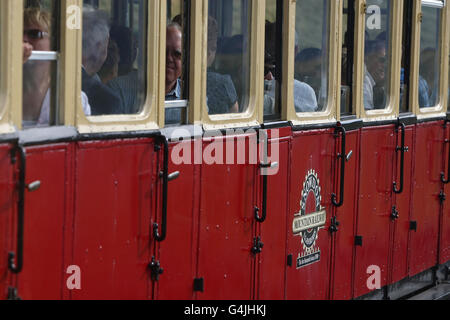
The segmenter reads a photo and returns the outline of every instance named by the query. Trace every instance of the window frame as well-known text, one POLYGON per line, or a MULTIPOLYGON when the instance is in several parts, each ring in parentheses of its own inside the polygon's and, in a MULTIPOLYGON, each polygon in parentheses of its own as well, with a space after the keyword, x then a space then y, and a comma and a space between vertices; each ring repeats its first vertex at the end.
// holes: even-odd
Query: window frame
POLYGON ((17 70, 22 70, 22 54, 16 54, 23 51, 22 42, 16 39, 22 39, 23 29, 23 2, 21 1, 0 1, 0 14, 1 18, 0 25, 0 32, 2 32, 1 44, 0 67, 0 75, 1 79, 0 84, 0 134, 6 134, 15 132, 15 125, 21 124, 22 90, 22 72, 17 72, 17 70))
POLYGON ((335 1, 329 1, 328 18, 329 31, 328 36, 328 89, 327 102, 324 111, 318 112, 313 112, 297 113, 294 104, 294 79, 295 59, 294 55, 295 49, 296 1, 284 0, 283 27, 289 28, 282 33, 286 35, 283 39, 283 83, 288 85, 282 86, 282 106, 281 108, 282 120, 288 120, 294 125, 305 125, 323 123, 332 123, 339 121, 340 99, 340 86, 334 85, 340 81, 342 49, 341 45, 342 39, 342 23, 343 0, 335 1))
POLYGON ((418 95, 419 70, 420 66, 421 33, 422 13, 422 2, 430 4, 436 2, 434 1, 414 0, 413 18, 415 17, 413 43, 412 42, 413 52, 411 66, 411 87, 414 88, 410 93, 410 100, 413 106, 413 110, 418 120, 423 119, 439 117, 445 117, 447 112, 448 80, 449 64, 448 66, 449 44, 449 39, 450 31, 448 31, 450 19, 450 10, 448 2, 444 0, 441 16, 440 35, 441 38, 439 42, 440 50, 440 66, 441 74, 439 75, 440 79, 439 90, 439 103, 433 107, 425 108, 420 108, 419 104, 418 95))
POLYGON ((365 48, 365 29, 366 13, 364 9, 367 5, 365 0, 356 0, 357 8, 362 8, 355 14, 358 21, 358 37, 357 41, 359 57, 355 59, 355 70, 357 70, 358 78, 355 82, 356 88, 354 92, 358 92, 358 97, 354 100, 357 117, 369 122, 387 120, 392 120, 398 118, 400 111, 400 107, 399 103, 400 99, 401 64, 402 44, 403 8, 403 1, 391 1, 392 9, 390 23, 390 50, 386 54, 390 61, 389 68, 389 73, 385 76, 389 77, 388 103, 384 109, 376 110, 365 110, 363 93, 365 48))
POLYGON ((190 76, 190 111, 189 120, 190 124, 202 123, 205 130, 217 130, 229 128, 258 126, 263 123, 263 99, 264 77, 263 73, 264 59, 264 39, 265 1, 257 0, 252 0, 251 11, 251 36, 249 46, 250 50, 249 83, 249 94, 248 105, 246 111, 242 113, 215 115, 210 116, 206 108, 207 76, 207 51, 208 0, 201 1, 192 1, 191 8, 193 17, 193 21, 191 29, 191 57, 194 61, 191 65, 190 76), (196 89, 197 84, 202 84, 196 89), (201 57, 201 61, 197 60, 201 57))
MULTIPOLYGON (((165 56, 166 1, 147 1, 147 41, 144 45, 153 49, 148 49, 146 53, 147 60, 146 67, 147 85, 145 102, 139 114, 85 116, 81 104, 81 94, 78 94, 74 97, 76 108, 75 114, 66 113, 66 121, 70 121, 74 123, 80 133, 126 132, 150 130, 157 130, 164 127, 164 109, 165 56)), ((62 45, 67 45, 68 51, 62 51, 68 55, 67 59, 74 59, 74 64, 78 68, 71 74, 76 74, 76 79, 72 84, 69 78, 65 85, 69 85, 74 91, 68 90, 69 92, 74 92, 81 93, 82 37, 82 26, 81 29, 76 31, 68 30, 67 39, 73 38, 73 41, 62 41, 62 45), (73 58, 69 56, 68 52, 76 52, 73 58), (77 44, 73 47, 74 51, 70 51, 72 43, 77 44)), ((83 9, 83 0, 66 0, 74 3, 83 9)))

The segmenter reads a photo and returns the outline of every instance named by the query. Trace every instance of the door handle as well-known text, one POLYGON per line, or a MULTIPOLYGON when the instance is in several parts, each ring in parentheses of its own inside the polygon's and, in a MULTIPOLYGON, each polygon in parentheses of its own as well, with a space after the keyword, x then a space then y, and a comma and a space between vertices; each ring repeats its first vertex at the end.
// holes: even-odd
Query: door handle
MULTIPOLYGON (((447 170, 447 177, 446 177, 444 172, 441 172, 441 182, 445 184, 446 184, 450 183, 450 146, 449 144, 448 153, 448 164, 449 168, 447 170)), ((448 121, 449 123, 450 121, 447 119, 444 124, 444 129, 446 129, 447 125, 448 121)), ((449 139, 445 139, 444 142, 446 146, 447 143, 448 145, 450 141, 449 139)), ((444 166, 444 171, 445 169, 445 164, 444 166)))

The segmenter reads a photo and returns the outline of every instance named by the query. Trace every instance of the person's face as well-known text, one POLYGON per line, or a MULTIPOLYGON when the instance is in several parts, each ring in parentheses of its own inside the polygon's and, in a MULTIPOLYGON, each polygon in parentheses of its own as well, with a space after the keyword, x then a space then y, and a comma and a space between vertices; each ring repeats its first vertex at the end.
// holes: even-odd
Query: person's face
POLYGON ((172 83, 181 77, 182 71, 182 36, 180 31, 176 27, 172 27, 167 30, 166 59, 166 83, 172 83))
POLYGON ((47 29, 35 24, 25 25, 24 28, 23 41, 32 45, 34 51, 51 51, 51 44, 50 37, 49 33, 47 29))
POLYGON ((300 79, 299 80, 307 83, 313 86, 320 86, 321 74, 321 59, 317 58, 318 59, 313 59, 306 62, 295 62, 295 72, 299 75, 300 79))
POLYGON ((368 70, 374 79, 377 84, 383 83, 385 78, 386 58, 386 50, 385 48, 381 48, 368 56, 367 62, 367 66, 368 70))

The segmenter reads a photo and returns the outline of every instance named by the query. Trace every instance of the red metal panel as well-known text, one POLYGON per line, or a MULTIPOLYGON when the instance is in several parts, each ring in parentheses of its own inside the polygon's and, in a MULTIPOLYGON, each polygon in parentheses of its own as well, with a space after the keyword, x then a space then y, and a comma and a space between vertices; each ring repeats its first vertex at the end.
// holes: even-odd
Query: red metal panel
MULTIPOLYGON (((202 299, 228 299, 239 300, 252 298, 253 293, 254 259, 251 249, 253 245, 254 229, 255 183, 256 164, 251 164, 248 160, 243 164, 239 165, 221 164, 203 164, 201 174, 201 191, 199 237, 198 264, 198 277, 204 279, 204 293, 198 293, 197 298, 202 299)), ((210 154, 214 148, 221 149, 223 138, 205 139, 203 146, 204 154, 210 154)), ((251 136, 253 141, 256 141, 256 134, 248 134, 240 137, 251 136)), ((226 141, 234 140, 229 136, 226 141)), ((235 156, 239 148, 235 149, 235 156)), ((249 150, 248 145, 244 150, 249 150)))
POLYGON ((18 292, 20 297, 24 299, 61 299, 65 275, 63 271, 64 243, 65 231, 63 226, 66 218, 66 202, 67 186, 71 184, 70 171, 66 165, 72 154, 69 144, 63 144, 43 147, 26 148, 26 183, 28 184, 37 180, 41 181, 41 186, 37 191, 25 193, 24 255, 24 263, 23 270, 18 276, 18 292))
MULTIPOLYGON (((258 257, 258 294, 257 298, 263 300, 282 300, 285 296, 286 249, 286 233, 289 191, 289 171, 290 129, 287 133, 289 139, 282 138, 286 133, 280 132, 279 136, 281 139, 272 140, 268 143, 279 144, 273 148, 279 150, 279 159, 270 159, 279 163, 277 175, 268 175, 267 208, 267 218, 265 222, 261 224, 260 229, 261 238, 264 245, 262 252, 258 257)), ((268 149, 272 148, 271 144, 268 149)))
POLYGON ((151 297, 150 275, 147 268, 150 261, 150 218, 154 210, 155 163, 156 159, 153 139, 139 139, 135 140, 80 143, 76 158, 75 212, 73 229, 74 235, 73 262, 81 268, 82 289, 72 291, 72 299, 146 299, 151 297))
POLYGON ((336 159, 334 129, 316 130, 304 132, 298 132, 293 134, 290 162, 291 163, 289 212, 287 234, 287 253, 292 259, 292 265, 287 267, 286 298, 290 300, 301 299, 328 299, 329 295, 331 247, 331 237, 328 229, 332 215, 331 198, 334 173, 333 164, 336 159), (303 223, 296 224, 298 218, 320 212, 323 208, 326 213, 323 223, 319 228, 313 228, 302 233, 295 234, 293 226, 297 227, 303 223), (302 215, 302 196, 304 200, 304 215, 302 215), (307 248, 303 243, 312 243, 312 247, 307 248))
MULTIPOLYGON (((443 209, 441 217, 441 221, 440 238, 440 244, 439 263, 442 264, 450 261, 450 184, 446 184, 444 187, 444 191, 446 195, 447 200, 443 204, 443 209)), ((450 163, 448 163, 448 155, 450 144, 447 144, 444 152, 443 160, 447 171, 443 171, 446 173, 450 170, 450 163)), ((445 134, 446 139, 450 139, 450 127, 447 123, 445 134)))
MULTIPOLYGON (((404 175, 403 192, 400 194, 395 194, 395 204, 400 216, 394 223, 394 238, 392 246, 393 250, 392 255, 392 278, 390 283, 394 283, 400 281, 408 276, 408 252, 409 230, 409 226, 411 207, 412 175, 414 148, 414 138, 415 126, 410 126, 406 128, 405 135, 405 146, 409 148, 404 157, 404 175)), ((400 177, 400 151, 397 151, 397 157, 396 182, 399 183, 400 177)), ((401 134, 399 130, 397 137, 397 143, 399 147, 401 144, 401 134)))
POLYGON ((338 231, 335 235, 334 248, 333 271, 333 294, 332 299, 341 300, 347 300, 352 298, 352 287, 353 273, 354 251, 355 221, 358 195, 359 167, 360 130, 355 131, 347 132, 346 149, 347 154, 352 151, 352 156, 346 164, 345 178, 344 202, 343 206, 337 209, 336 214, 337 221, 339 222, 338 231))
POLYGON ((436 265, 438 257, 437 247, 438 245, 439 225, 440 205, 439 195, 441 190, 441 183, 440 179, 443 165, 442 160, 443 147, 444 145, 443 124, 441 120, 438 122, 433 122, 418 124, 416 129, 415 160, 415 165, 413 185, 413 203, 411 220, 417 222, 417 232, 411 231, 410 259, 409 264, 411 277, 436 265))
POLYGON ((11 230, 11 220, 16 211, 16 203, 17 199, 14 190, 13 166, 11 163, 11 158, 10 153, 11 147, 8 145, 2 145, 0 148, 0 299, 6 299, 9 282, 8 267, 7 256, 8 258, 8 252, 12 250, 12 244, 13 240, 11 230))
POLYGON ((170 151, 169 174, 179 170, 180 174, 179 179, 169 182, 168 197, 167 238, 158 247, 158 258, 164 271, 160 278, 157 287, 157 298, 163 300, 189 300, 194 298, 193 285, 193 280, 196 275, 196 257, 198 244, 196 235, 198 231, 198 207, 200 174, 200 166, 192 164, 192 159, 189 161, 183 161, 175 158, 179 155, 182 156, 184 151, 193 154, 194 144, 190 142, 182 142, 178 144, 171 145, 170 151), (176 166, 172 160, 175 160, 176 166))
POLYGON ((354 296, 357 297, 371 292, 367 285, 368 276, 368 267, 375 266, 381 269, 381 287, 387 284, 390 244, 392 199, 394 154, 396 147, 396 140, 393 126, 379 126, 381 127, 362 128, 361 133, 359 198, 356 235, 363 237, 362 246, 356 246, 356 253, 354 287, 354 296))

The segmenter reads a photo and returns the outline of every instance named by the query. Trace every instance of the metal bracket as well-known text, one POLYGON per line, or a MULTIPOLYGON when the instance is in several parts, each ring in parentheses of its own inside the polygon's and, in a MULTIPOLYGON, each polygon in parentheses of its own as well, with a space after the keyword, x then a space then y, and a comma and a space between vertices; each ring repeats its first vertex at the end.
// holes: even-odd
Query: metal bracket
POLYGON ((362 248, 363 241, 363 237, 361 236, 355 236, 355 246, 361 246, 362 248))
POLYGON ((254 245, 251 250, 252 253, 256 255, 256 254, 260 254, 262 251, 262 247, 263 249, 264 245, 261 240, 261 237, 259 236, 254 238, 254 245))
POLYGON ((331 224, 329 228, 330 233, 334 233, 340 230, 338 229, 340 228, 338 228, 340 224, 339 220, 338 222, 336 216, 335 216, 331 218, 331 224))
POLYGON ((204 278, 195 278, 194 281, 193 288, 194 292, 204 292, 204 278))
POLYGON ((408 228, 412 231, 416 231, 417 233, 417 221, 410 221, 410 228, 408 228))
POLYGON ((443 204, 446 199, 446 195, 443 190, 441 190, 439 196, 440 203, 443 204))
POLYGON ((160 262, 155 259, 155 257, 152 257, 152 260, 148 266, 151 272, 151 275, 152 281, 156 281, 155 282, 159 281, 159 278, 162 273, 163 275, 163 270, 161 267, 160 262))
POLYGON ((9 287, 8 290, 7 296, 7 300, 22 300, 18 294, 18 290, 17 289, 13 287, 9 287))
POLYGON ((391 220, 395 221, 395 220, 399 219, 399 212, 396 207, 397 206, 393 206, 390 217, 391 219, 391 220))

